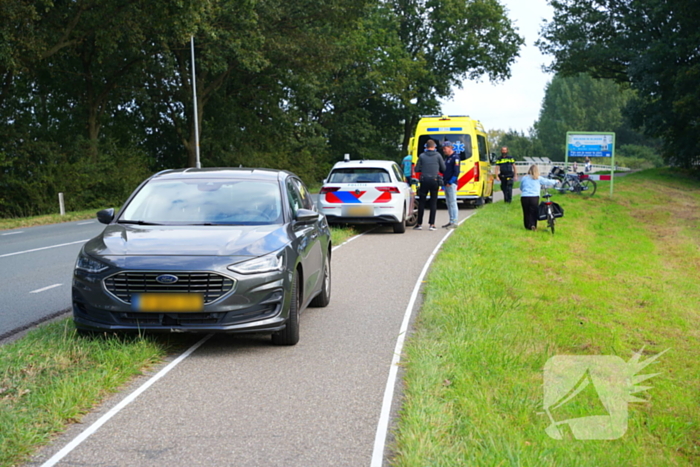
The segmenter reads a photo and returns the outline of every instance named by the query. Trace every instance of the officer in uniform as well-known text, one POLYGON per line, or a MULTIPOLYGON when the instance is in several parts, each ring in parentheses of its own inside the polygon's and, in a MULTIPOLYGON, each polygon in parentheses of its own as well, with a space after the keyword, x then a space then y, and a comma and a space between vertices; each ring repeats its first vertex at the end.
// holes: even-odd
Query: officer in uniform
POLYGON ((496 161, 495 174, 500 180, 504 196, 504 202, 511 203, 512 199, 512 192, 514 181, 518 180, 515 165, 515 161, 508 153, 508 147, 501 147, 501 157, 496 161))

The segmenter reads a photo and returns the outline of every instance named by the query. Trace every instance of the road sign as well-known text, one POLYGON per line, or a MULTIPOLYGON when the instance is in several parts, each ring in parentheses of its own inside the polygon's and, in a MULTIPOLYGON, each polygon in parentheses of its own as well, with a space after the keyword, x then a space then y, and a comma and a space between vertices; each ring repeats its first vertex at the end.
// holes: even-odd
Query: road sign
POLYGON ((571 132, 567 132, 567 147, 568 157, 612 157, 614 149, 614 133, 593 133, 583 132, 577 133, 571 132))

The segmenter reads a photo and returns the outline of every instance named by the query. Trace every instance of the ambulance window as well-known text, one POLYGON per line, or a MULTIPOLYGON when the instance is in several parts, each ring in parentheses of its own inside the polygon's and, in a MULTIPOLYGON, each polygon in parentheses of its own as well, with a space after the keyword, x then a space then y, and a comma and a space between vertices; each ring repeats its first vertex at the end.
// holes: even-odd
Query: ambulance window
POLYGON ((480 161, 488 162, 489 160, 485 137, 481 135, 477 135, 477 140, 479 153, 479 157, 480 161))
POLYGON ((471 135, 467 134, 431 134, 429 135, 423 135, 419 136, 418 145, 418 153, 419 155, 426 150, 425 146, 428 140, 431 139, 436 142, 438 152, 442 153, 442 141, 451 141, 455 152, 463 161, 472 157, 472 144, 471 135))

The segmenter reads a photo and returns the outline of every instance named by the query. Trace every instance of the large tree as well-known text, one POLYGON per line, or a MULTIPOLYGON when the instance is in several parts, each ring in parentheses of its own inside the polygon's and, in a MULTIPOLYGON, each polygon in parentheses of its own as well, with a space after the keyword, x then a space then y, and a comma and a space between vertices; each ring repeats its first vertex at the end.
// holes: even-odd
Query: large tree
POLYGON ((542 29, 539 45, 542 51, 553 55, 554 60, 549 69, 568 75, 586 72, 597 78, 610 78, 619 83, 629 84, 640 96, 633 110, 635 124, 651 135, 663 138, 666 144, 666 159, 688 167, 698 162, 700 151, 700 88, 697 84, 700 77, 700 54, 697 49, 700 42, 700 3, 695 0, 549 0, 554 9, 554 19, 542 29))

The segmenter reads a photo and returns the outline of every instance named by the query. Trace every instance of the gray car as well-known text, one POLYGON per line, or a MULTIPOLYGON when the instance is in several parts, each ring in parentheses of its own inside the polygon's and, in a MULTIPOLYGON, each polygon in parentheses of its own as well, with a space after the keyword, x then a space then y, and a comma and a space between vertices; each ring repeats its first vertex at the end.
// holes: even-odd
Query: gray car
POLYGON ((172 332, 270 333, 274 344, 295 345, 299 338, 299 313, 307 306, 328 306, 331 293, 331 244, 329 228, 325 216, 319 214, 303 182, 291 172, 264 169, 182 169, 161 172, 144 181, 129 198, 116 217, 113 208, 98 212, 98 220, 108 225, 101 234, 86 243, 79 254, 74 271, 72 291, 73 318, 79 332, 161 331, 172 332))

